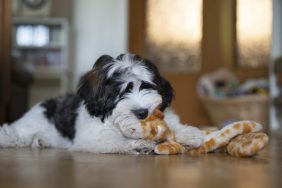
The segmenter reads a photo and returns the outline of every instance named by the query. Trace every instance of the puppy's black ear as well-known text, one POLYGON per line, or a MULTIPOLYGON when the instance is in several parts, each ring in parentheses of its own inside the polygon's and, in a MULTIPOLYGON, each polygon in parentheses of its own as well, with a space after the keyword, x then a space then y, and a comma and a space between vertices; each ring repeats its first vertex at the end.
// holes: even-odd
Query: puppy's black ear
POLYGON ((107 117, 112 111, 116 104, 116 98, 119 91, 117 86, 115 86, 115 82, 110 78, 107 78, 107 71, 109 67, 105 66, 106 64, 114 62, 113 58, 107 55, 103 55, 94 63, 93 69, 88 72, 82 76, 79 82, 77 93, 84 101, 86 108, 90 115, 98 117, 103 121, 105 117, 107 117))
POLYGON ((105 72, 104 68, 106 64, 111 63, 114 61, 112 57, 108 55, 103 55, 97 59, 92 68, 92 69, 81 77, 79 82, 78 87, 77 93, 82 99, 86 100, 94 96, 99 85, 99 82, 101 82, 103 78, 104 74, 103 72, 105 72))
POLYGON ((117 56, 116 59, 118 60, 122 60, 125 55, 126 54, 121 54, 117 56))
POLYGON ((77 89, 77 95, 79 95, 84 101, 88 101, 92 99, 94 97, 99 84, 99 78, 98 71, 96 70, 91 70, 82 76, 79 81, 77 89))
POLYGON ((169 107, 174 97, 174 91, 172 87, 168 81, 163 77, 161 75, 159 72, 158 68, 149 60, 148 59, 144 59, 143 61, 144 63, 148 68, 148 70, 152 71, 154 76, 153 81, 158 87, 158 91, 162 97, 163 102, 160 108, 161 111, 163 111, 168 107, 169 107))
POLYGON ((171 103, 174 96, 174 91, 172 87, 168 81, 164 78, 161 75, 160 78, 160 91, 159 91, 162 96, 162 100, 163 100, 160 110, 163 111, 169 106, 170 106, 171 103))
POLYGON ((109 63, 115 62, 114 61, 114 60, 111 56, 107 55, 102 55, 101 57, 97 59, 93 66, 93 69, 100 69, 105 65, 109 63))
POLYGON ((143 60, 140 56, 133 54, 129 54, 131 53, 127 54, 120 54, 119 57, 118 55, 116 59, 118 60, 122 60, 124 57, 125 56, 129 57, 130 58, 134 61, 142 61, 143 60))

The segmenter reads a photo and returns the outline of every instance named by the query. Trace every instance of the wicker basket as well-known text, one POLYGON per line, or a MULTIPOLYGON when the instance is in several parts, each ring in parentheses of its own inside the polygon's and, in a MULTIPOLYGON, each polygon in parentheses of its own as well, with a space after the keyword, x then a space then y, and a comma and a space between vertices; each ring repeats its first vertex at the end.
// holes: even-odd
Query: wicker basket
POLYGON ((264 126, 266 130, 268 130, 269 124, 269 96, 247 95, 249 96, 243 96, 225 99, 215 99, 205 96, 201 96, 200 98, 214 126, 220 127, 221 128, 225 123, 236 120, 253 120, 260 123, 264 126))

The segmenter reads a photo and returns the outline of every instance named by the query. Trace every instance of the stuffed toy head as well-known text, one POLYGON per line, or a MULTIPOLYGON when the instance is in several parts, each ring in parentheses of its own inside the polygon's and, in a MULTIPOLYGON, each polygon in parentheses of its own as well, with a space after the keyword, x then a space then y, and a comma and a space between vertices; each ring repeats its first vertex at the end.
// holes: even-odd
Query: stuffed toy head
POLYGON ((182 153, 186 150, 185 149, 182 145, 176 142, 175 141, 175 135, 169 128, 167 124, 164 120, 164 116, 162 112, 160 110, 156 109, 152 115, 148 117, 145 120, 141 120, 141 123, 144 139, 151 140, 158 142, 160 144, 157 144, 154 150, 155 153, 160 154, 177 154, 182 153))
POLYGON ((164 120, 164 116, 162 112, 158 109, 154 111, 154 112, 152 115, 143 120, 141 120, 142 132, 145 139, 159 142, 167 140, 174 140, 175 137, 174 134, 169 128, 167 124, 164 120))

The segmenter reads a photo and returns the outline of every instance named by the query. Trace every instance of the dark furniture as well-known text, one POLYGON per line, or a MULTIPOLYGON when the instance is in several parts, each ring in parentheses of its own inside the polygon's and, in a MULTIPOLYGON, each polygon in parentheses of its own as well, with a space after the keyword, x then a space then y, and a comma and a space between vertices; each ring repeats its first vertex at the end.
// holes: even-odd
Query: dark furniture
POLYGON ((13 67, 11 75, 11 82, 12 80, 11 86, 10 99, 8 104, 7 117, 7 122, 12 122, 16 120, 22 116, 28 109, 29 88, 32 81, 33 80, 32 73, 22 67, 13 67))
POLYGON ((7 110, 10 93, 11 85, 11 78, 10 80, 11 72, 11 42, 12 20, 12 1, 10 0, 1 0, 0 3, 0 125, 7 120, 7 110))

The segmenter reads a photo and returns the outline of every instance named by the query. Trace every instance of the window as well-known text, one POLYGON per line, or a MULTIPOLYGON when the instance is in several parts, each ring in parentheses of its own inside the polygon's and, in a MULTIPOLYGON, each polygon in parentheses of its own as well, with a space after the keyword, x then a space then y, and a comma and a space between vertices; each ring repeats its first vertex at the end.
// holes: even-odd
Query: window
POLYGON ((150 59, 157 63, 161 70, 167 72, 192 71, 196 71, 200 69, 201 53, 202 27, 202 0, 148 0, 146 6, 147 10, 146 23, 146 28, 145 53, 150 59))
POLYGON ((270 50, 271 46, 272 24, 272 0, 237 0, 237 7, 236 13, 237 17, 236 28, 237 50, 237 60, 239 67, 256 67, 267 66, 269 59, 270 50))

